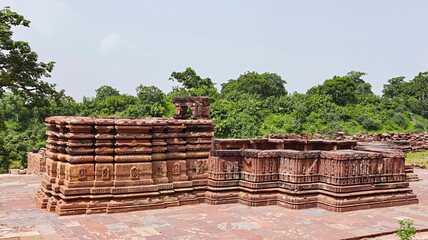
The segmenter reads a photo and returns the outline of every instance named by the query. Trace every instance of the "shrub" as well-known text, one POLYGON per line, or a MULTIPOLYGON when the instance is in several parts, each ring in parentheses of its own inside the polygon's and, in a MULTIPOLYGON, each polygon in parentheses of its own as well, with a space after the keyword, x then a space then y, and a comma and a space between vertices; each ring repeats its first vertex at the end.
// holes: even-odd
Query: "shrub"
POLYGON ((413 239, 416 233, 416 228, 412 227, 414 221, 408 218, 404 218, 403 220, 399 220, 399 227, 397 230, 397 236, 400 237, 401 240, 409 240, 413 239))
POLYGON ((394 123, 401 127, 406 128, 408 127, 407 120, 407 116, 406 118, 405 114, 401 113, 396 113, 393 115, 393 119, 394 123))
POLYGON ((425 131, 425 127, 424 126, 421 122, 417 122, 414 126, 415 130, 415 132, 423 132, 425 131))
POLYGON ((358 119, 358 121, 364 128, 365 129, 369 131, 378 130, 381 126, 381 122, 377 120, 372 119, 369 115, 365 114, 362 114, 358 119))

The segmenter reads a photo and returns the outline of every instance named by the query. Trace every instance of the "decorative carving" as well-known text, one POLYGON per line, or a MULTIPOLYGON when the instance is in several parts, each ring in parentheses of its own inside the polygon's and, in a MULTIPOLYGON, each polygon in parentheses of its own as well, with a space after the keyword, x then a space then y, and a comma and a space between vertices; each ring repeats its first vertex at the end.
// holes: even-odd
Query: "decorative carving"
POLYGON ((382 174, 383 172, 383 164, 382 163, 378 165, 377 172, 378 174, 382 174))
POLYGON ((227 162, 225 160, 223 163, 223 170, 224 172, 228 172, 229 171, 228 167, 229 167, 227 162))
POLYGON ((79 180, 86 180, 87 176, 87 170, 83 168, 80 168, 78 172, 78 176, 79 180))
POLYGON ((139 177, 139 171, 137 167, 135 166, 131 168, 130 171, 130 178, 133 179, 138 179, 139 177))
POLYGON ((101 179, 104 180, 109 180, 110 178, 110 169, 106 167, 105 166, 102 170, 102 175, 101 179))
POLYGON ((294 208, 312 207, 318 205, 333 211, 343 211, 374 207, 399 205, 417 202, 417 198, 405 182, 404 154, 390 151, 360 149, 356 142, 348 141, 313 140, 308 134, 299 135, 296 139, 287 135, 253 139, 213 139, 214 122, 205 118, 209 117, 209 107, 205 99, 175 99, 174 106, 178 109, 175 119, 153 118, 144 119, 52 117, 47 119, 48 134, 47 168, 53 176, 44 176, 40 198, 40 205, 46 204, 46 199, 55 199, 59 204, 51 204, 50 209, 61 215, 83 212, 110 212, 181 205, 206 201, 215 204, 239 202, 251 205, 268 205, 277 203, 294 208), (188 113, 188 107, 192 110, 195 120, 182 120, 188 113), (77 182, 76 176, 86 182, 77 182), (95 195, 103 197, 93 201, 95 195), (107 180, 102 182, 93 179, 107 180))
POLYGON ((162 167, 161 166, 157 166, 156 169, 156 173, 154 173, 158 176, 162 176, 163 170, 162 172, 162 167))
POLYGON ((204 170, 204 161, 202 160, 198 160, 197 159, 195 168, 194 170, 195 174, 203 174, 204 170))
POLYGON ((353 163, 352 166, 352 174, 353 176, 357 175, 357 167, 356 163, 353 163))
POLYGON ((179 164, 177 163, 176 162, 173 166, 173 174, 180 174, 181 168, 179 164))

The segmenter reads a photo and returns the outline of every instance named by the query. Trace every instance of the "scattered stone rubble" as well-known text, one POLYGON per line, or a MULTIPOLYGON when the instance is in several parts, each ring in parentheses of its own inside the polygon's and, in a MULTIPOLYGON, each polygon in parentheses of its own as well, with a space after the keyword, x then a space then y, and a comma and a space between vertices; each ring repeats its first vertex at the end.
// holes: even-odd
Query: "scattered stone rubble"
POLYGON ((268 138, 293 139, 310 139, 337 140, 355 140, 359 142, 386 142, 392 144, 393 147, 401 150, 404 152, 412 152, 419 151, 424 149, 428 149, 428 132, 418 133, 397 133, 393 132, 389 133, 380 133, 370 134, 364 135, 359 133, 352 136, 346 136, 344 132, 339 132, 332 135, 328 135, 324 136, 320 134, 315 134, 314 138, 311 133, 301 133, 300 135, 290 134, 278 134, 274 135, 272 134, 264 136, 268 138))
POLYGON ((403 151, 404 152, 412 152, 419 151, 424 149, 428 149, 428 132, 418 133, 398 133, 392 132, 390 133, 380 133, 370 134, 366 135, 358 134, 351 136, 347 136, 341 135, 343 139, 352 140, 356 140, 359 142, 386 142, 391 143, 394 147, 403 151))
POLYGON ((33 148, 33 152, 28 152, 27 155, 27 169, 29 174, 41 174, 45 172, 46 171, 45 166, 46 168, 46 153, 47 149, 42 147, 39 151, 36 147, 34 150, 33 148))
POLYGON ((19 169, 9 169, 8 173, 11 174, 16 174, 14 175, 20 174, 18 175, 23 175, 27 174, 28 170, 29 169, 25 169, 22 167, 19 169))
POLYGON ((252 206, 271 205, 275 204, 294 209, 317 207, 340 212, 345 211, 419 203, 406 181, 406 172, 411 174, 411 170, 405 167, 404 160, 407 154, 391 148, 386 144, 359 144, 344 137, 336 137, 337 140, 323 139, 313 139, 312 134, 290 135, 281 134, 252 139, 213 139, 214 120, 209 120, 209 98, 205 97, 173 98, 176 111, 173 118, 142 118, 136 119, 122 118, 56 117, 46 118, 48 140, 47 149, 29 155, 30 172, 45 172, 34 201, 40 206, 61 215, 120 212, 167 207, 205 202, 211 204, 240 203, 252 206), (191 119, 186 115, 189 107, 192 113, 191 119))

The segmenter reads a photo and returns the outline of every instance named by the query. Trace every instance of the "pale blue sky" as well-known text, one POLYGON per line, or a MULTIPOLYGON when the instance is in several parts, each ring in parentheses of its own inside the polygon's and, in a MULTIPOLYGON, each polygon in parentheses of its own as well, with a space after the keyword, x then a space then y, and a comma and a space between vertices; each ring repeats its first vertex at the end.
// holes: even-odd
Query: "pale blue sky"
POLYGON ((167 80, 173 71, 184 71, 186 67, 191 67, 202 77, 210 77, 220 90, 220 84, 237 77, 246 71, 275 72, 289 83, 285 86, 289 92, 305 92, 309 88, 335 75, 343 75, 352 70, 369 73, 364 79, 371 83, 375 93, 380 94, 384 84, 392 77, 405 76, 409 80, 420 72, 428 71, 428 1, 399 0, 365 1, 220 1, 116 1, 4 0, 2 4, 23 15, 32 22, 29 28, 15 28, 15 39, 28 41, 42 61, 55 60, 56 64, 52 77, 48 81, 54 83, 78 101, 84 96, 94 96, 96 88, 102 85, 111 85, 124 93, 135 94, 135 88, 140 84, 157 86, 167 93, 176 83, 167 80))

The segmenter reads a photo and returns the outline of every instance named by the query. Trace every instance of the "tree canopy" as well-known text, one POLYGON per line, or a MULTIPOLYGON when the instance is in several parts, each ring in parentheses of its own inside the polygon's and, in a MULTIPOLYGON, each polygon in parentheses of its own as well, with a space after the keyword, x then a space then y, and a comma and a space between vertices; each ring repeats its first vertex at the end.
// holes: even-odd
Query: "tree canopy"
POLYGON ((184 72, 172 72, 171 76, 168 80, 175 81, 176 81, 183 84, 184 87, 189 90, 192 89, 200 88, 204 86, 210 88, 210 87, 214 87, 214 84, 210 78, 202 78, 198 75, 196 73, 192 68, 188 67, 184 72))
POLYGON ((259 97, 264 98, 272 96, 280 96, 287 95, 287 92, 285 88, 286 81, 281 78, 278 74, 274 73, 267 73, 259 74, 255 72, 247 72, 247 73, 240 75, 236 80, 232 79, 226 83, 222 84, 222 88, 221 90, 223 94, 228 94, 234 91, 240 94, 250 94, 255 95, 259 97))
POLYGON ((8 90, 17 95, 19 95, 33 104, 38 106, 47 105, 49 101, 56 94, 55 85, 41 80, 44 77, 49 77, 54 65, 53 61, 47 63, 39 62, 37 53, 31 50, 28 42, 20 41, 16 41, 12 39, 13 34, 12 27, 19 26, 29 27, 30 21, 25 19, 23 16, 15 12, 11 11, 9 7, 5 7, 0 12, 0 97, 8 90))
POLYGON ((243 138, 263 136, 267 134, 308 132, 326 134, 342 131, 346 134, 382 132, 422 132, 428 130, 428 72, 421 72, 409 81, 400 76, 387 80, 381 96, 373 94, 370 83, 363 80, 366 72, 352 71, 343 76, 333 76, 317 86, 310 87, 305 94, 296 92, 289 94, 285 86, 287 82, 277 73, 260 73, 248 71, 222 84, 220 92, 209 77, 202 78, 190 66, 182 72, 172 72, 170 79, 178 83, 170 92, 166 93, 156 86, 148 86, 138 83, 135 95, 123 94, 112 86, 104 85, 95 90, 93 97, 85 97, 80 101, 76 101, 62 90, 56 91, 54 85, 43 81, 43 77, 50 76, 54 63, 38 62, 36 53, 31 50, 27 42, 13 41, 11 27, 20 26, 28 27, 30 22, 7 7, 0 11, 0 48, 0 173, 7 171, 11 167, 26 166, 26 152, 35 147, 44 147, 46 142, 44 118, 53 115, 137 117, 172 117, 175 110, 171 102, 172 97, 199 96, 209 96, 211 100, 211 119, 215 120, 214 134, 216 138, 243 138))
POLYGON ((341 77, 335 76, 331 79, 326 80, 323 84, 312 88, 307 91, 307 94, 315 94, 328 95, 332 97, 332 101, 337 104, 343 106, 349 103, 353 103, 356 101, 356 97, 355 93, 356 89, 356 85, 354 81, 351 77, 347 76, 341 77))

